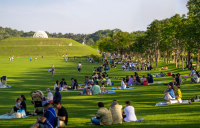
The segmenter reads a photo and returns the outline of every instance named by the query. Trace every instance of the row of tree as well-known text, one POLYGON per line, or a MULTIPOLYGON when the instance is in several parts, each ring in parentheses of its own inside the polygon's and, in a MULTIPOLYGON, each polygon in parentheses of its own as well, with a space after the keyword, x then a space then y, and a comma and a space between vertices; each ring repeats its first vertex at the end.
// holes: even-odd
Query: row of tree
MULTIPOLYGON (((108 30, 100 30, 94 33, 90 34, 81 34, 65 33, 66 34, 58 33, 50 33, 47 31, 45 31, 47 34, 49 38, 67 38, 75 40, 80 43, 82 43, 84 38, 85 38, 85 44, 89 45, 92 46, 90 45, 95 45, 97 40, 98 40, 103 37, 105 37, 110 33, 111 33, 112 30, 106 29, 108 30)), ((11 37, 31 37, 33 36, 35 32, 33 31, 28 32, 20 31, 19 31, 15 29, 8 28, 4 28, 0 26, 0 40, 5 39, 11 37)), ((114 29, 114 31, 121 31, 118 29, 114 29)))
POLYGON ((123 31, 116 32, 112 31, 112 32, 108 37, 104 37, 97 41, 98 46, 101 51, 110 52, 114 52, 122 54, 127 54, 131 56, 136 55, 141 57, 145 57, 150 62, 156 61, 156 68, 161 56, 166 63, 170 63, 170 58, 173 57, 177 67, 178 65, 180 69, 180 63, 182 60, 182 69, 184 69, 183 65, 184 60, 188 62, 189 69, 190 67, 189 61, 192 53, 197 54, 197 68, 199 68, 199 58, 200 40, 199 42, 200 36, 200 0, 189 0, 186 6, 189 11, 187 15, 181 15, 177 14, 169 18, 161 20, 154 20, 147 28, 147 32, 139 34, 135 32, 133 33, 121 32, 123 31))

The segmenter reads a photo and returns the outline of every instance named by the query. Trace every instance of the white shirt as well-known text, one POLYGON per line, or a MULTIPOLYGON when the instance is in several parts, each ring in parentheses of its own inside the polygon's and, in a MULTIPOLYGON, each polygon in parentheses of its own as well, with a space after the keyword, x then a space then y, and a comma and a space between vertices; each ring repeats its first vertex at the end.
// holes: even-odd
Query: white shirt
POLYGON ((81 68, 82 67, 81 64, 78 64, 78 68, 81 68))
POLYGON ((87 89, 89 86, 90 88, 91 90, 92 86, 93 85, 88 86, 87 84, 84 88, 87 89))
POLYGON ((136 114, 135 116, 135 111, 133 106, 128 106, 124 108, 124 111, 126 115, 126 118, 124 118, 124 121, 127 122, 137 121, 136 114))
POLYGON ((48 101, 53 100, 53 95, 50 91, 49 93, 48 91, 47 96, 45 99, 48 101))
POLYGON ((122 86, 125 90, 126 87, 126 83, 125 85, 124 81, 121 81, 121 88, 122 86))
POLYGON ((17 109, 18 107, 21 103, 16 103, 15 106, 17 109))
POLYGON ((56 84, 54 85, 54 89, 55 91, 56 87, 60 87, 56 84))

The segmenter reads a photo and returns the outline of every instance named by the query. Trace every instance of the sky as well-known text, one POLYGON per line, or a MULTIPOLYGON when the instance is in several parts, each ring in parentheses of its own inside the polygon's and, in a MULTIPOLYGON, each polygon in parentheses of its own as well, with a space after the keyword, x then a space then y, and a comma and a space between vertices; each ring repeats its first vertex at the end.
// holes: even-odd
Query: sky
POLYGON ((188 0, 0 0, 0 26, 5 27, 9 27, 13 29, 22 30, 26 32, 32 31, 36 31, 40 30, 47 31, 51 33, 57 32, 66 33, 73 33, 77 34, 79 33, 88 34, 93 33, 99 30, 112 29, 117 28, 127 32, 139 31, 146 31, 147 27, 152 21, 156 19, 161 20, 167 18, 169 18, 177 13, 182 15, 183 14, 187 14, 188 10, 186 6, 188 0))

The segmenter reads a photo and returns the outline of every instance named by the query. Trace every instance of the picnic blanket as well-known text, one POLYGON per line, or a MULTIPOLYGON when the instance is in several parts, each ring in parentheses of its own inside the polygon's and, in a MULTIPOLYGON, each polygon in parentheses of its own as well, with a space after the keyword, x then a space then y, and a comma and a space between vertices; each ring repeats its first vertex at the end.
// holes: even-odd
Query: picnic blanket
POLYGON ((138 121, 132 121, 135 122, 145 121, 145 119, 141 118, 139 119, 136 120, 138 121))
MULTIPOLYGON (((117 88, 110 88, 113 90, 123 90, 125 89, 117 88)), ((134 87, 129 87, 131 88, 124 88, 127 89, 134 89, 134 87)))
POLYGON ((11 86, 9 84, 8 86, 2 85, 4 86, 0 86, 0 88, 11 88, 11 86))
MULTIPOLYGON (((9 116, 6 114, 0 115, 0 119, 17 119, 19 118, 14 118, 14 113, 10 116, 9 116)), ((22 118, 25 118, 33 115, 29 115, 25 117, 22 118)))
MULTIPOLYGON (((181 104, 177 102, 179 101, 175 100, 171 100, 170 103, 162 102, 156 103, 155 107, 156 106, 164 105, 175 104, 181 104)), ((189 103, 189 100, 182 100, 182 103, 189 103)), ((194 102, 199 102, 200 100, 198 99, 199 100, 194 100, 194 102)))
POLYGON ((111 94, 116 92, 113 90, 108 90, 108 94, 111 94))
POLYGON ((149 83, 150 85, 155 84, 163 84, 163 82, 157 82, 153 83, 149 83))

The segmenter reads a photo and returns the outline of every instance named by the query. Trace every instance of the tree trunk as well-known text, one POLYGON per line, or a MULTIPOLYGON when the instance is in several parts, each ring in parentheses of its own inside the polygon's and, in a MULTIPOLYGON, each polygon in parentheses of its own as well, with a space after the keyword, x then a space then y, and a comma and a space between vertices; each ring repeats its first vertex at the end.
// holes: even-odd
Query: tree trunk
POLYGON ((197 69, 199 69, 199 48, 197 51, 197 59, 196 62, 197 60, 196 64, 197 62, 196 66, 197 64, 197 69))
POLYGON ((180 70, 180 57, 178 60, 179 68, 180 70))
POLYGON ((184 66, 183 55, 182 58, 182 70, 184 70, 184 66))
POLYGON ((177 69, 177 55, 175 55, 175 66, 177 69))
POLYGON ((191 52, 188 52, 188 59, 187 57, 188 65, 188 70, 190 70, 191 65, 190 64, 191 52))

